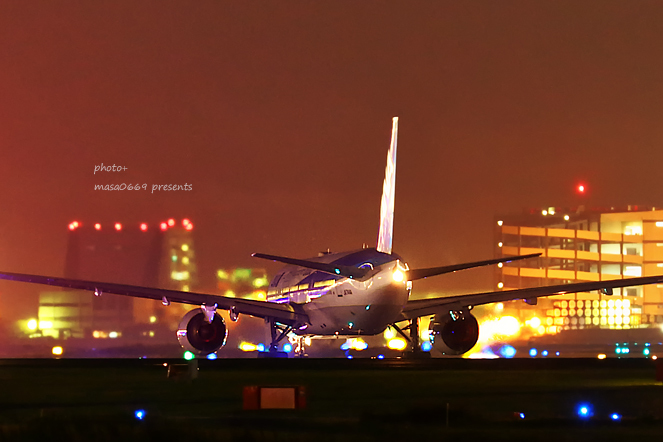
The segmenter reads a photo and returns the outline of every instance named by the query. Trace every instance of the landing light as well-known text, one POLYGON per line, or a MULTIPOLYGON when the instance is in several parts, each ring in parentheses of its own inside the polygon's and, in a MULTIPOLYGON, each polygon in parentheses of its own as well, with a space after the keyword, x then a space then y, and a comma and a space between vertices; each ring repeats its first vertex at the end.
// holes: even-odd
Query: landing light
POLYGON ((404 280, 404 276, 405 277, 403 272, 399 270, 395 270, 393 274, 393 280, 397 282, 401 282, 404 280))
POLYGON ((404 339, 398 338, 393 338, 388 341, 387 346, 389 349, 401 351, 405 349, 407 347, 407 343, 404 339))

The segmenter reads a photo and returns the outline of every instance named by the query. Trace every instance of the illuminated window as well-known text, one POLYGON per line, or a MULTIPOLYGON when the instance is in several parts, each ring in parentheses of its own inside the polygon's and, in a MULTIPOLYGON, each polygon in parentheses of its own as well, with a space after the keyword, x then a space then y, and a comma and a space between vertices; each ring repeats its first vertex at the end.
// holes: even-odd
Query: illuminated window
POLYGON ((663 227, 663 221, 658 221, 655 223, 656 227, 663 227))
POLYGON ((592 300, 592 307, 594 308, 598 308, 599 306, 599 302, 598 300, 594 300, 593 302, 592 300))
POLYGON ((598 308, 596 308, 592 310, 592 315, 596 317, 600 316, 600 312, 598 308))
POLYGON ((181 246, 181 250, 185 252, 186 252, 190 249, 189 248, 188 244, 184 244, 181 246))
POLYGON ((498 226, 502 226, 503 225, 503 221, 502 220, 498 220, 500 221, 497 221, 498 226))
POLYGON ((592 314, 592 310, 588 308, 584 311, 585 316, 591 316, 592 314))
POLYGON ((609 308, 613 308, 614 306, 614 300, 610 299, 612 300, 608 300, 607 305, 609 308))
POLYGON ((598 324, 599 326, 600 321, 598 317, 594 317, 592 320, 592 324, 597 326, 598 324))
POLYGON ((565 300, 561 302, 561 308, 566 309, 569 305, 567 301, 565 300))
POLYGON ((576 307, 576 303, 575 300, 571 300, 570 302, 569 300, 568 306, 569 308, 574 309, 576 307))
POLYGON ((601 300, 600 303, 600 307, 602 308, 606 308, 607 306, 607 301, 605 300, 601 300))

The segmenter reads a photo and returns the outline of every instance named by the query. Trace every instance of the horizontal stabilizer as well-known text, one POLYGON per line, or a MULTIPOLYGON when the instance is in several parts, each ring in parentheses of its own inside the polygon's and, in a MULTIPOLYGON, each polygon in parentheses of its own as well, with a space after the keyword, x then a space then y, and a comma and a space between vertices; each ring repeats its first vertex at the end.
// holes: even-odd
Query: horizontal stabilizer
POLYGON ((407 280, 412 281, 438 275, 455 272, 461 270, 495 264, 502 263, 506 263, 514 261, 532 258, 540 256, 541 253, 524 255, 487 260, 446 266, 422 269, 413 269, 408 271, 407 280))
POLYGON ((255 257, 284 263, 326 272, 331 274, 343 276, 349 278, 360 278, 366 275, 369 269, 338 265, 327 263, 290 258, 278 256, 259 253, 255 253, 251 255, 255 257))

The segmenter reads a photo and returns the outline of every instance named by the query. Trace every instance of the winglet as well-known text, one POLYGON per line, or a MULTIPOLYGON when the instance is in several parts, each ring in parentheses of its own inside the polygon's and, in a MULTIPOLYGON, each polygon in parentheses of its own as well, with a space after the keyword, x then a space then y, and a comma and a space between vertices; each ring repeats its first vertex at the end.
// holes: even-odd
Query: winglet
POLYGON ((381 202, 380 215, 380 223, 377 247, 377 251, 385 253, 392 253, 393 223, 395 195, 395 180, 397 147, 398 125, 398 117, 394 117, 393 120, 391 142, 387 157, 387 162, 381 202))

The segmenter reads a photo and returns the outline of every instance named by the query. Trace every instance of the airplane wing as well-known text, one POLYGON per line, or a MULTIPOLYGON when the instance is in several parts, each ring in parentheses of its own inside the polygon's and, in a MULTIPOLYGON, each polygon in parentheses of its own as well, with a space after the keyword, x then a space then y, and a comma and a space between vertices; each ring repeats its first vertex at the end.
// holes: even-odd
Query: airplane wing
POLYGON ((407 280, 412 281, 438 275, 455 272, 461 270, 501 263, 506 263, 526 259, 533 258, 541 256, 541 253, 534 254, 514 256, 488 260, 459 264, 438 267, 421 269, 412 269, 407 272, 407 280))
POLYGON ((201 305, 211 306, 216 305, 218 309, 232 310, 236 313, 245 314, 262 318, 272 318, 281 323, 288 325, 292 325, 309 322, 306 314, 300 311, 295 311, 292 305, 232 298, 216 295, 152 288, 120 284, 88 281, 26 274, 0 272, 0 279, 48 285, 81 290, 86 290, 96 293, 106 293, 158 300, 166 304, 173 302, 203 306, 201 305))
POLYGON ((511 290, 462 295, 439 298, 408 301, 402 312, 403 320, 416 318, 422 316, 447 313, 453 310, 461 310, 471 306, 521 299, 527 300, 540 297, 590 291, 659 283, 663 283, 663 275, 647 277, 631 278, 607 281, 565 284, 532 288, 511 290))

